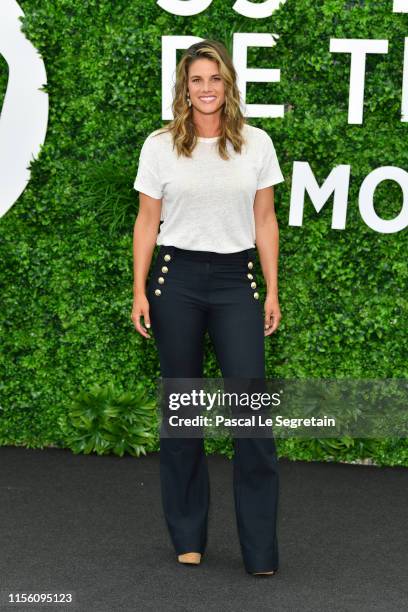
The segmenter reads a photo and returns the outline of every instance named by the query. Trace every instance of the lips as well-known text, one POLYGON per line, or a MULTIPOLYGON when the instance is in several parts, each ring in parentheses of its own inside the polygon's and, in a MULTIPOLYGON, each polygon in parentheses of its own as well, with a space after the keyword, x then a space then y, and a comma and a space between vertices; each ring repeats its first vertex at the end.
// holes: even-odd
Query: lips
POLYGON ((206 96, 198 98, 205 103, 210 103, 216 100, 216 96, 206 96))

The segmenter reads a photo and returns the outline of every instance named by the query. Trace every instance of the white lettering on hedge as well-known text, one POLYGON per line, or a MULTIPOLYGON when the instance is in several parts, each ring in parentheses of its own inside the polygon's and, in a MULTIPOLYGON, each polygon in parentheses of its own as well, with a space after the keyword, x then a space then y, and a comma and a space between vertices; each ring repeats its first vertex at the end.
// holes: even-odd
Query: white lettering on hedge
POLYGON ((373 54, 383 54, 388 53, 388 40, 355 39, 330 39, 330 51, 336 53, 351 53, 350 77, 348 123, 351 124, 361 124, 363 117, 363 111, 365 80, 366 57, 368 53, 373 54))
POLYGON ((296 226, 302 226, 305 194, 307 192, 316 212, 320 212, 333 193, 334 193, 332 222, 332 229, 345 229, 346 220, 350 171, 350 165, 341 165, 334 167, 320 188, 308 162, 295 161, 293 166, 291 199, 290 204, 289 225, 296 226))
MULTIPOLYGON (((248 47, 268 47, 272 48, 276 43, 274 36, 278 38, 278 35, 266 33, 235 33, 233 37, 233 60, 234 66, 237 72, 237 84, 243 103, 246 98, 246 86, 247 82, 280 82, 280 69, 272 68, 247 68, 247 53, 248 47)), ((245 113, 246 117, 284 117, 284 105, 270 104, 247 104, 245 113)))
POLYGON ((405 229, 408 225, 408 172, 400 168, 392 166, 386 166, 375 169, 364 180, 361 185, 359 195, 359 208, 361 216, 365 223, 372 229, 381 233, 394 233, 405 229), (377 214, 374 208, 374 194, 378 185, 385 180, 393 180, 400 186, 403 194, 403 202, 401 210, 397 217, 391 220, 385 220, 380 218, 377 214))
POLYGON ((200 13, 206 10, 211 4, 213 0, 158 0, 157 3, 159 7, 168 12, 175 15, 182 16, 192 16, 200 13))
MULTIPOLYGON (((393 233, 404 230, 408 225, 408 172, 400 168, 391 166, 386 166, 375 169, 367 176, 361 185, 359 193, 359 209, 361 217, 368 227, 380 233, 393 233), (383 180, 392 180, 399 184, 403 193, 403 204, 400 212, 394 219, 388 220, 381 219, 377 214, 374 208, 374 194, 377 187, 383 180)), ((340 165, 334 168, 320 187, 317 182, 308 162, 294 161, 292 177, 292 187, 289 218, 289 226, 302 226, 305 195, 307 193, 315 210, 319 213, 333 193, 332 229, 345 229, 347 212, 350 171, 350 165, 340 165)))
POLYGON ((30 172, 27 167, 32 159, 36 157, 45 139, 48 119, 48 93, 39 90, 47 81, 44 64, 37 51, 21 31, 21 22, 18 18, 24 14, 15 0, 0 0, 0 53, 6 60, 9 70, 8 84, 0 116, 0 218, 10 209, 24 190, 30 177, 30 172))
POLYGON ((262 18, 267 18, 271 16, 278 8, 286 2, 286 0, 267 0, 262 3, 254 4, 247 0, 237 0, 233 6, 233 10, 242 15, 249 18, 253 18, 257 19, 262 18))
MULTIPOLYGON (((172 14, 180 16, 191 16, 196 15, 204 11, 211 5, 213 0, 158 0, 157 3, 160 8, 172 14)), ((265 0, 265 2, 255 4, 247 0, 237 0, 233 6, 233 10, 238 13, 249 18, 266 18, 271 16, 286 0, 265 0)))
POLYGON ((394 0, 393 11, 393 12, 400 13, 408 13, 408 1, 406 0, 394 0))

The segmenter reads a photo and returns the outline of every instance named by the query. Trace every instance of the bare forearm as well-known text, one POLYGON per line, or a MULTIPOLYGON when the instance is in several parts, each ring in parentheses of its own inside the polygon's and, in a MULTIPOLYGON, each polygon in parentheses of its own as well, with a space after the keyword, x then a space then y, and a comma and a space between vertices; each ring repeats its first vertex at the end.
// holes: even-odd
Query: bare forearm
POLYGON ((157 237, 157 227, 153 224, 144 222, 139 214, 136 220, 134 227, 133 240, 133 292, 135 297, 138 294, 144 294, 146 290, 146 281, 152 258, 157 237))
POLYGON ((279 247, 279 228, 275 215, 270 215, 264 222, 257 225, 256 230, 256 243, 263 274, 267 289, 267 293, 272 294, 278 294, 278 269, 279 247))

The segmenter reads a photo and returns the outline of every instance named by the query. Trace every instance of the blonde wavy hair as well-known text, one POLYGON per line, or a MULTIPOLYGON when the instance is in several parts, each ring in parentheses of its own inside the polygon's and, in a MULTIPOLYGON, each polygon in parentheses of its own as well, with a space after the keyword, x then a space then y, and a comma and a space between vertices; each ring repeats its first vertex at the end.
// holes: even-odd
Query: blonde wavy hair
POLYGON ((240 107, 240 96, 236 81, 237 77, 233 63, 225 46, 219 42, 208 38, 189 47, 184 53, 176 68, 176 79, 172 107, 174 119, 160 129, 156 135, 167 132, 171 132, 173 140, 173 149, 176 148, 178 156, 183 155, 189 158, 197 143, 197 136, 192 117, 192 107, 187 104, 189 66, 197 59, 206 58, 216 62, 224 83, 225 93, 225 103, 221 113, 220 128, 220 137, 218 143, 219 154, 224 161, 230 158, 227 149, 227 138, 231 143, 235 151, 240 153, 245 140, 242 133, 242 128, 246 122, 240 107))

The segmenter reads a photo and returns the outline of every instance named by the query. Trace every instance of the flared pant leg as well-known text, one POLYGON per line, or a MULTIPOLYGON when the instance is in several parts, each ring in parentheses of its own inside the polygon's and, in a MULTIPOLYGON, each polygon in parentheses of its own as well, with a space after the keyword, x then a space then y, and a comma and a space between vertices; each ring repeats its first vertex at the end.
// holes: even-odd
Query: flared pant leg
MULTIPOLYGON (((203 438, 180 438, 160 436, 160 476, 162 505, 165 519, 171 539, 177 554, 194 551, 204 553, 207 541, 207 526, 210 498, 210 488, 208 467, 203 438)), ((190 298, 172 284, 171 293, 168 287, 163 287, 163 292, 158 300, 152 292, 152 286, 149 290, 150 314, 153 334, 156 340, 159 355, 161 374, 162 378, 201 378, 203 374, 204 339, 206 327, 207 315, 206 310, 195 304, 190 298)))
MULTIPOLYGON (((245 568, 250 573, 277 570, 279 565, 279 558, 277 532, 277 521, 279 486, 279 468, 275 441, 271 431, 264 437, 234 437, 233 484, 237 529, 245 568)), ((228 299, 215 297, 223 294, 214 292, 213 302, 208 321, 209 332, 223 377, 239 379, 250 386, 250 378, 254 381, 253 387, 264 391, 265 365, 264 349, 265 345, 263 310, 260 302, 254 300, 252 292, 245 287, 241 290, 235 289, 228 294, 228 299)))

